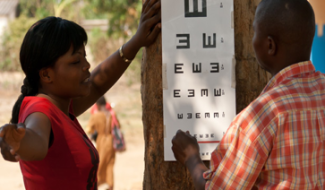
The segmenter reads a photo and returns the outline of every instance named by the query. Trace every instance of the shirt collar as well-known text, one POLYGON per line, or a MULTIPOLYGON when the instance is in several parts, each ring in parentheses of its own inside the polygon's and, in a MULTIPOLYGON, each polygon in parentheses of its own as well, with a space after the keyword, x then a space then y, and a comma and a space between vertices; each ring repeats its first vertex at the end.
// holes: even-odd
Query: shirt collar
POLYGON ((268 83, 262 92, 263 93, 264 93, 271 89, 283 81, 287 78, 298 75, 302 75, 315 72, 315 68, 311 61, 304 61, 306 62, 302 62, 295 64, 293 64, 283 69, 272 78, 268 83))

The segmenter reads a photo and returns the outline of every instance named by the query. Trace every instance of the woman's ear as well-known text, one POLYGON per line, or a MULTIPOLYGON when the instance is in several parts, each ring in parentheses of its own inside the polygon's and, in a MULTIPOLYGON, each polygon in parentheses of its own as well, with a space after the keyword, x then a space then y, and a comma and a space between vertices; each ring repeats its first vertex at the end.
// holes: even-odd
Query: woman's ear
POLYGON ((276 55, 277 51, 277 45, 273 37, 272 36, 268 36, 268 54, 272 56, 276 55))
POLYGON ((40 81, 46 83, 51 83, 53 78, 52 75, 51 69, 49 68, 44 68, 39 71, 40 81))

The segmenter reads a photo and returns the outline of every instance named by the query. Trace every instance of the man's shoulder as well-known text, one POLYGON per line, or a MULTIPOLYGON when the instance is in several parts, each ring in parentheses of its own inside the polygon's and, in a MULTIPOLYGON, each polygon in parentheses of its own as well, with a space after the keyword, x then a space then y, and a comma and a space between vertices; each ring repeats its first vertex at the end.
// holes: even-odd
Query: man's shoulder
POLYGON ((304 110, 305 109, 315 109, 320 106, 325 106, 323 101, 325 97, 325 79, 324 75, 319 75, 322 77, 317 77, 313 80, 289 79, 263 93, 259 96, 246 107, 239 115, 243 120, 249 118, 253 118, 256 120, 262 120, 265 118, 273 118, 282 113, 304 110))
POLYGON ((285 110, 288 111, 284 108, 288 107, 285 105, 289 102, 288 97, 290 97, 290 94, 286 94, 284 89, 282 89, 286 87, 282 86, 282 87, 278 86, 278 87, 273 88, 266 92, 260 95, 253 101, 243 110, 237 116, 234 121, 236 123, 241 126, 244 123, 256 122, 257 123, 268 123, 272 120, 280 113, 285 110))

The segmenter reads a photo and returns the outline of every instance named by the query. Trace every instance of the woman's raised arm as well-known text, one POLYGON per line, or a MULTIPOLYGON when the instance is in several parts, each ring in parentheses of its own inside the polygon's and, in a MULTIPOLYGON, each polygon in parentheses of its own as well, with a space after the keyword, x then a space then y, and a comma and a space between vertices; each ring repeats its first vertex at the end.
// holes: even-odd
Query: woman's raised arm
POLYGON ((110 56, 95 68, 91 74, 90 80, 92 84, 91 91, 87 97, 77 98, 73 100, 73 106, 74 112, 76 116, 80 115, 96 102, 96 100, 107 92, 115 83, 121 76, 130 64, 129 60, 133 60, 137 53, 141 47, 145 47, 151 45, 156 39, 161 30, 161 23, 160 25, 161 17, 161 12, 160 10, 161 4, 160 0, 147 0, 143 5, 142 12, 138 29, 135 35, 125 44, 118 50, 110 56))

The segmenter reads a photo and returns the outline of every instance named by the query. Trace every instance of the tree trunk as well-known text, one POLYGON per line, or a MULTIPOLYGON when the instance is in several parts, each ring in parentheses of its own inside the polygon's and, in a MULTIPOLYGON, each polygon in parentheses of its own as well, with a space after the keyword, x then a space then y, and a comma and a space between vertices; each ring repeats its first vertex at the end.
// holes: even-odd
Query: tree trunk
MULTIPOLYGON (((194 189, 191 178, 186 168, 175 162, 164 162, 164 129, 163 124, 162 67, 161 36, 153 45, 143 50, 143 54, 141 78, 141 89, 143 108, 143 118, 145 145, 145 166, 143 186, 143 190, 189 190, 194 189)), ((260 0, 234 0, 235 43, 235 55, 237 63, 236 68, 236 83, 237 81, 236 91, 237 113, 247 106, 253 100, 257 97, 266 84, 270 77, 270 75, 260 68, 256 60, 252 45, 253 30, 252 26, 256 8, 260 0)))
POLYGON ((265 86, 271 77, 270 73, 267 72, 260 67, 256 60, 255 54, 253 48, 252 41, 254 33, 253 28, 253 24, 255 13, 256 8, 260 1, 261 0, 234 0, 234 11, 235 33, 235 47, 236 69, 236 102, 237 114, 258 96, 265 86))

